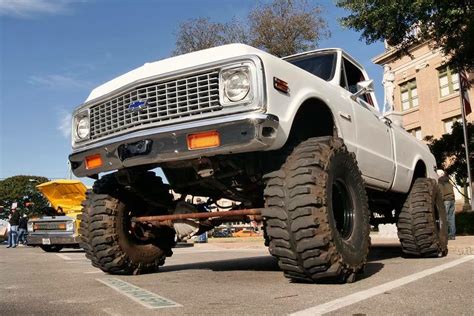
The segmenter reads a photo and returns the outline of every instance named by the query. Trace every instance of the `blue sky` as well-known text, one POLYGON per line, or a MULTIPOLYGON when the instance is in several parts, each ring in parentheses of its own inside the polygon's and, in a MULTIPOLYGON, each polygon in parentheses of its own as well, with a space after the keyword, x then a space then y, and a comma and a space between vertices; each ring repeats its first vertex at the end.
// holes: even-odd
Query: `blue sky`
MULTIPOLYGON (((83 102, 93 87, 98 85, 147 62, 169 57, 175 45, 175 33, 180 22, 191 18, 208 17, 216 21, 228 21, 233 17, 244 18, 250 9, 254 7, 256 1, 240 0, 173 0, 117 0, 1 0, 0 5, 0 179, 16 175, 36 175, 51 178, 63 178, 69 175, 67 157, 71 150, 69 132, 70 114, 74 108, 83 102)), ((332 1, 318 1, 324 7, 325 13, 333 37, 320 42, 320 47, 341 47, 362 63, 376 83, 378 102, 382 102, 382 67, 371 64, 371 58, 383 52, 383 43, 368 45, 358 39, 360 34, 340 27, 337 19, 346 13, 334 5, 332 1)))

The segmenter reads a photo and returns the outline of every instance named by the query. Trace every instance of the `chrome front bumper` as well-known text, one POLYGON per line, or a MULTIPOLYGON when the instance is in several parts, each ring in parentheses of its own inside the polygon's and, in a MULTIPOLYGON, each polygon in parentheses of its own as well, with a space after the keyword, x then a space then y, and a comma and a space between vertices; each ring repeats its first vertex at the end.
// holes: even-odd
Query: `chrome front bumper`
POLYGON ((257 113, 245 113, 167 126, 131 133, 106 141, 90 145, 84 148, 79 148, 69 156, 73 174, 79 177, 89 176, 104 172, 130 167, 149 164, 157 164, 165 162, 191 159, 195 158, 263 150, 271 146, 275 139, 278 127, 278 118, 272 115, 257 113), (216 147, 189 151, 187 143, 187 135, 206 131, 217 131, 220 136, 220 146, 216 147), (146 141, 148 147, 145 154, 123 155, 124 149, 146 141), (85 165, 85 157, 98 154, 102 157, 103 165, 93 169, 87 169, 85 165))
POLYGON ((43 245, 43 239, 49 239, 51 245, 79 245, 79 240, 78 236, 73 234, 46 233, 42 234, 30 233, 27 236, 27 245, 32 246, 38 246, 43 245))

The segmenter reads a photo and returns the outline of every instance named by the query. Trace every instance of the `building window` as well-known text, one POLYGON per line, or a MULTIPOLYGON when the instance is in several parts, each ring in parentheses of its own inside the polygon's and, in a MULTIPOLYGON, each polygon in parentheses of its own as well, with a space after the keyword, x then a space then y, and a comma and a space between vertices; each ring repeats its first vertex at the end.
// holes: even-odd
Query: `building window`
POLYGON ((440 96, 443 97, 447 96, 456 92, 459 90, 459 77, 457 71, 454 70, 447 66, 443 67, 438 69, 440 96))
POLYGON ((451 133, 454 122, 460 122, 462 121, 461 116, 456 116, 458 117, 453 117, 443 121, 444 127, 444 131, 447 133, 451 133))
POLYGON ((400 85, 401 97, 402 110, 409 110, 407 109, 418 107, 419 104, 418 99, 417 88, 415 79, 408 81, 400 85))
POLYGON ((406 131, 411 134, 419 140, 422 140, 422 135, 421 128, 417 128, 413 129, 406 131))

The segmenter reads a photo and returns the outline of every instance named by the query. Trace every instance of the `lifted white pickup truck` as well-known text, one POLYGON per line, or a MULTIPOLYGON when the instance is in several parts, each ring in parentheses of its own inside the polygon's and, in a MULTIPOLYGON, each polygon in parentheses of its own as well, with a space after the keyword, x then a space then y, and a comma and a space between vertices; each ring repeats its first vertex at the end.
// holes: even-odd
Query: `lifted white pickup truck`
POLYGON ((263 216, 266 238, 270 251, 278 260, 281 268, 289 278, 313 281, 329 278, 351 282, 365 264, 370 242, 370 223, 397 223, 404 253, 418 256, 437 256, 447 254, 446 217, 436 181, 435 160, 427 147, 378 112, 372 85, 363 67, 341 49, 321 49, 281 59, 247 45, 231 44, 146 64, 94 89, 85 103, 76 109, 73 116, 73 152, 69 158, 75 175, 97 177, 100 173, 118 170, 99 179, 85 202, 81 225, 82 245, 94 265, 109 273, 139 273, 157 270, 171 252, 175 234, 195 234, 236 216, 263 216), (224 198, 239 201, 230 212, 207 213, 181 199, 173 200, 169 188, 183 195, 209 196, 211 202, 224 198), (149 170, 160 166, 170 184, 165 184, 149 170))

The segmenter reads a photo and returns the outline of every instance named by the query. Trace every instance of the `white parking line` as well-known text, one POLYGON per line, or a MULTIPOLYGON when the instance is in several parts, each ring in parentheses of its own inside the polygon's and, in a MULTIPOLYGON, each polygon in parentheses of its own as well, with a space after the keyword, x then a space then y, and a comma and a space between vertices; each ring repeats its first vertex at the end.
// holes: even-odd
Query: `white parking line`
POLYGON ((155 309, 171 307, 182 307, 182 305, 144 289, 117 278, 107 278, 103 279, 95 279, 98 281, 110 287, 120 293, 128 297, 138 303, 150 309, 155 309))
POLYGON ((357 292, 341 298, 294 313, 290 316, 309 316, 320 315, 331 312, 367 299, 393 289, 407 284, 428 276, 442 271, 474 259, 474 255, 470 255, 441 265, 433 268, 428 269, 402 278, 394 281, 388 282, 383 284, 363 291, 357 292))
POLYGON ((122 314, 116 312, 111 309, 113 308, 103 308, 102 311, 109 315, 114 316, 121 316, 122 314))
POLYGON ((84 261, 70 261, 66 262, 67 264, 76 265, 85 265, 89 266, 91 265, 89 261, 88 261, 82 260, 84 261))
POLYGON ((63 254, 56 254, 56 255, 64 260, 69 261, 73 259, 68 256, 63 254))
POLYGON ((97 274, 104 273, 104 272, 99 270, 97 271, 89 271, 83 273, 85 274, 97 274))

